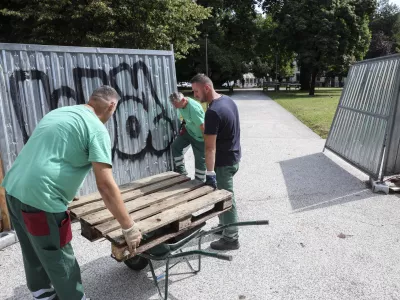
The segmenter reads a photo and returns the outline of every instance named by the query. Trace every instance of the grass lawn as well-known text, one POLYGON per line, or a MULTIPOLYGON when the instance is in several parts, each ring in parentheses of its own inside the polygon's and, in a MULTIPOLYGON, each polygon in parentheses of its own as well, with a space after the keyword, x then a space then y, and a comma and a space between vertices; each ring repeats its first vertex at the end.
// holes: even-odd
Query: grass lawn
POLYGON ((318 88, 315 92, 315 96, 308 96, 308 92, 296 91, 280 91, 278 92, 272 91, 264 92, 270 97, 291 113, 320 136, 325 139, 327 138, 329 131, 339 100, 342 90, 341 88, 318 88))

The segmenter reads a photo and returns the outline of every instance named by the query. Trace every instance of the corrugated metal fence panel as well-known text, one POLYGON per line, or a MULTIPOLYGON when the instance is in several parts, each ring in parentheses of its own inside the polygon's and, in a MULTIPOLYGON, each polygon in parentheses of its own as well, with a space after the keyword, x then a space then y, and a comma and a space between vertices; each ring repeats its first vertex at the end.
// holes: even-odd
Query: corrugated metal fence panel
POLYGON ((399 68, 400 56, 392 56, 384 58, 364 61, 352 66, 349 72, 347 84, 344 89, 341 98, 326 144, 326 147, 340 156, 352 164, 375 178, 378 177, 382 161, 385 139, 391 128, 391 123, 394 113, 394 105, 396 105, 399 88, 399 68))
MULTIPOLYGON (((92 91, 97 87, 103 84, 111 85, 116 89, 121 97, 115 114, 106 125, 109 131, 113 145, 113 170, 117 183, 121 184, 172 169, 172 158, 170 148, 178 123, 176 111, 168 102, 168 95, 176 89, 175 65, 173 51, 134 50, 26 45, 0 44, 0 150, 7 172, 38 122, 49 111, 58 107, 86 103, 92 91)), ((81 194, 86 194, 96 190, 94 175, 90 172, 81 190, 81 194)))
POLYGON ((397 97, 394 117, 394 121, 392 123, 392 128, 390 136, 386 144, 389 145, 385 149, 385 158, 382 172, 382 176, 396 175, 400 173, 400 114, 400 106, 399 97, 397 97))

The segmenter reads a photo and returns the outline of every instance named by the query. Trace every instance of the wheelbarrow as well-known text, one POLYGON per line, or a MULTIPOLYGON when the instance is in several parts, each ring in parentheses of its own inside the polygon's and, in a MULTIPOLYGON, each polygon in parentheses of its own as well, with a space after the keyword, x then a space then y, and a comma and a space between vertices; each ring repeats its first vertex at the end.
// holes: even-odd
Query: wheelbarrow
POLYGON ((251 221, 234 223, 217 227, 208 231, 202 230, 206 223, 201 224, 187 232, 170 240, 160 244, 146 251, 124 261, 127 266, 133 270, 137 271, 141 271, 149 265, 153 280, 159 294, 160 299, 167 300, 169 284, 168 280, 169 276, 169 271, 180 262, 178 262, 171 266, 170 265, 171 259, 178 258, 183 258, 191 270, 194 275, 201 271, 201 260, 202 256, 206 256, 214 258, 229 261, 233 260, 231 255, 223 254, 202 250, 202 239, 206 236, 233 226, 238 226, 269 225, 269 220, 262 220, 258 221, 251 221), (165 261, 165 270, 161 275, 156 276, 153 261, 165 261), (198 247, 196 250, 184 251, 181 249, 194 239, 198 239, 198 247), (198 259, 197 268, 192 265, 187 257, 197 255, 198 259), (158 282, 165 277, 164 296, 158 282))

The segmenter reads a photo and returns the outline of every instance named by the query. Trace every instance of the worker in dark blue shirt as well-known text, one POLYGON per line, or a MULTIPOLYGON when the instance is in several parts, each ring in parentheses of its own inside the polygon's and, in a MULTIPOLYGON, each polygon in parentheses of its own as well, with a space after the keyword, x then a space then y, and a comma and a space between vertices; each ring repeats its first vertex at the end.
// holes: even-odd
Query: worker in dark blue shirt
MULTIPOLYGON (((233 177, 239 169, 239 164, 241 157, 240 134, 240 126, 238 109, 235 103, 230 97, 216 93, 210 78, 203 74, 198 74, 192 78, 191 83, 195 98, 203 102, 208 103, 208 109, 205 114, 204 129, 205 154, 206 166, 206 184, 219 189, 224 189, 234 193, 233 188, 233 177)), ((210 244, 211 248, 217 250, 234 250, 240 247, 238 239, 238 227, 230 227, 222 231, 222 238, 210 244)), ((224 225, 234 223, 238 221, 237 210, 234 196, 233 194, 232 208, 219 216, 220 225, 224 225)))

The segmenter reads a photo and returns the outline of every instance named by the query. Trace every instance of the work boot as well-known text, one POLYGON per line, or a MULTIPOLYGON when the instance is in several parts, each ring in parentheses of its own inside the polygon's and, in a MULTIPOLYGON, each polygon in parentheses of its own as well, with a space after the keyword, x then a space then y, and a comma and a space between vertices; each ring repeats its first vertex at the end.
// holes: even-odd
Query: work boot
POLYGON ((236 250, 240 248, 239 240, 229 241, 223 238, 222 238, 217 241, 212 242, 210 245, 211 248, 215 250, 236 250))

